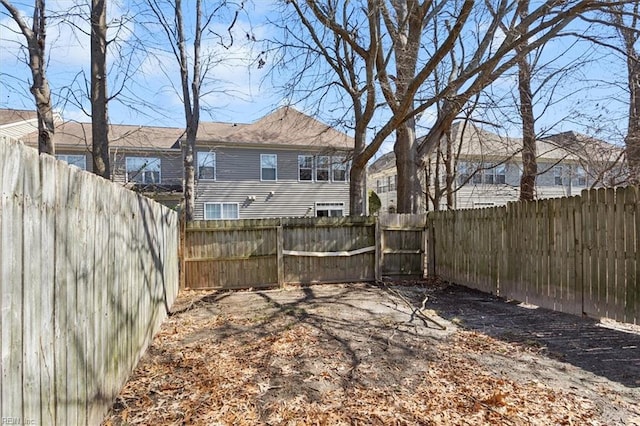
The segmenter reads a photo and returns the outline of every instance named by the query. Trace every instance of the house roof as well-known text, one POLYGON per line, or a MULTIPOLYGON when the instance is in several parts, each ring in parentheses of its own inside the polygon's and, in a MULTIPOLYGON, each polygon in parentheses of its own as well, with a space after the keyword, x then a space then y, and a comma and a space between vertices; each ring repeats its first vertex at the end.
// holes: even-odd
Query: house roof
MULTIPOLYGON (((621 151, 621 148, 600 140, 574 132, 566 132, 536 140, 537 156, 540 160, 553 160, 584 161, 588 160, 607 161, 614 161, 621 151)), ((510 158, 520 161, 523 141, 519 138, 498 135, 482 129, 470 123, 465 126, 463 122, 456 122, 452 127, 452 139, 462 142, 460 153, 461 157, 510 158)))
MULTIPOLYGON (((110 146, 115 147, 140 148, 143 149, 171 149, 185 130, 178 128, 155 127, 128 125, 109 125, 109 132, 110 146)), ((55 137, 55 141, 56 145, 69 148, 88 149, 92 146, 92 127, 90 123, 66 122, 56 126, 55 137)), ((36 132, 25 136, 21 139, 27 144, 36 144, 38 136, 36 132)))
POLYGON ((371 173, 376 173, 396 166, 395 159, 395 153, 392 151, 384 154, 373 162, 369 167, 368 170, 371 173))
MULTIPOLYGON (((537 140, 536 145, 539 160, 587 162, 604 163, 617 161, 623 150, 619 147, 591 137, 574 132, 565 132, 542 139, 537 140)), ((460 157, 467 159, 471 158, 483 161, 511 159, 515 161, 521 161, 522 139, 498 135, 480 128, 471 123, 457 122, 452 125, 452 140, 460 142, 460 157)), ((382 156, 369 167, 369 172, 375 173, 390 167, 395 167, 395 156, 392 152, 382 156)))
POLYGON ((15 139, 19 139, 28 134, 38 130, 37 112, 33 111, 8 109, 0 109, 0 136, 3 136, 15 139))
MULTIPOLYGON (((253 123, 247 124, 212 122, 201 122, 198 131, 197 142, 207 144, 223 144, 242 145, 263 144, 288 146, 293 145, 309 147, 349 149, 353 148, 353 138, 325 124, 290 107, 283 107, 253 123)), ((109 130, 111 147, 170 149, 179 147, 177 141, 184 136, 184 128, 138 126, 130 125, 110 125, 109 130)), ((56 126, 55 143, 59 146, 78 148, 91 147, 91 123, 66 122, 56 126)), ((37 144, 37 131, 22 137, 25 144, 37 144)))
POLYGON ((574 156, 584 159, 588 159, 605 162, 618 161, 623 154, 624 150, 620 147, 598 139, 572 131, 568 131, 544 138, 542 142, 558 147, 574 156))
POLYGON ((199 129, 198 140, 202 142, 244 144, 262 144, 312 146, 322 148, 332 148, 349 149, 353 148, 353 139, 347 135, 291 107, 283 107, 250 124, 220 123, 203 122, 199 129))
POLYGON ((36 111, 30 110, 3 109, 0 109, 0 126, 3 126, 12 124, 16 124, 25 121, 37 119, 37 115, 36 111))

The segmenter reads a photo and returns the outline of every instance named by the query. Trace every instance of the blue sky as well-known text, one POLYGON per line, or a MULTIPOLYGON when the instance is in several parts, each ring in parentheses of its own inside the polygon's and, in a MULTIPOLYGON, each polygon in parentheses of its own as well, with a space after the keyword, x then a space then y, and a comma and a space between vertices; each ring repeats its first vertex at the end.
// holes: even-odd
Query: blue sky
MULTIPOLYGON (((211 39, 204 41, 204 50, 225 59, 222 63, 215 66, 209 74, 218 81, 208 86, 204 101, 212 108, 203 114, 203 118, 208 120, 250 122, 262 116, 282 102, 277 93, 262 82, 267 68, 258 69, 254 61, 257 56, 255 43, 248 43, 245 34, 252 31, 258 38, 263 36, 262 18, 268 12, 267 3, 259 1, 247 6, 247 12, 240 15, 234 31, 235 39, 231 47, 223 48, 211 39)), ((137 69, 127 91, 109 105, 110 120, 114 123, 171 126, 183 126, 184 120, 180 95, 175 89, 179 83, 176 60, 166 52, 154 51, 143 57, 141 53, 133 55, 132 64, 137 69), (131 101, 145 100, 149 105, 131 101), (127 107, 121 103, 126 103, 134 108, 127 107)), ((88 121, 88 117, 75 105, 68 101, 71 86, 77 94, 84 85, 84 76, 88 76, 88 68, 90 59, 89 36, 68 25, 53 24, 54 19, 50 18, 47 40, 49 57, 48 74, 56 108, 63 113, 65 119, 88 121)), ((23 60, 25 51, 19 47, 23 42, 23 35, 15 33, 17 27, 11 18, 5 14, 4 8, 0 7, 0 74, 0 107, 33 109, 33 101, 28 89, 30 72, 23 60)), ((129 53, 125 47, 137 37, 149 37, 140 25, 129 24, 120 33, 121 42, 110 50, 110 64, 116 64, 118 52, 129 53)), ((109 2, 109 16, 111 20, 128 10, 122 2, 109 2)), ((63 11, 74 5, 73 1, 47 1, 47 6, 57 11, 63 11)), ((109 90, 113 91, 120 88, 121 79, 113 72, 110 77, 109 90)), ((29 2, 14 0, 14 4, 29 15, 29 2)), ((226 29, 222 23, 214 23, 213 29, 222 32, 226 29)), ((76 20, 76 25, 86 32, 87 22, 76 20)), ((153 35, 154 41, 163 40, 164 34, 159 31, 153 35)), ((109 37, 116 35, 113 29, 109 37)))
MULTIPOLYGON (((288 100, 273 86, 286 82, 286 75, 267 75, 269 65, 259 69, 256 62, 263 45, 247 40, 247 33, 260 40, 272 37, 275 30, 266 23, 267 19, 277 19, 276 6, 272 0, 254 0, 240 15, 233 30, 234 44, 224 48, 212 38, 205 40, 203 49, 212 57, 220 59, 220 63, 212 67, 209 75, 215 80, 208 88, 204 97, 205 108, 200 119, 206 120, 236 122, 252 122, 288 100)), ((127 22, 118 33, 119 42, 113 42, 108 61, 115 67, 122 64, 118 59, 121 53, 134 71, 124 90, 109 106, 111 123, 182 127, 184 122, 176 61, 167 50, 164 35, 160 28, 127 22), (152 52, 130 54, 134 41, 155 47, 152 52)), ((593 54, 601 59, 589 64, 563 82, 560 93, 577 93, 548 109, 536 107, 541 116, 539 127, 554 127, 553 131, 575 130, 589 132, 589 125, 603 126, 610 131, 606 138, 614 139, 624 125, 625 94, 615 83, 624 82, 624 63, 615 55, 599 50, 593 54), (570 117, 557 122, 575 110, 586 113, 589 117, 570 117)), ((50 17, 47 41, 49 52, 48 73, 56 107, 67 120, 89 121, 89 117, 71 99, 82 99, 90 56, 86 20, 75 20, 72 25, 58 24, 50 17)), ((33 109, 33 101, 28 89, 30 73, 23 61, 23 35, 15 33, 16 25, 0 6, 0 108, 33 109)), ((493 85, 493 91, 503 97, 502 101, 506 106, 512 101, 508 93, 515 85, 514 75, 505 75, 493 85)), ((110 21, 133 12, 131 0, 121 0, 108 2, 110 21)), ((57 12, 63 12, 80 2, 65 0, 47 0, 47 6, 52 9, 50 16, 57 12)), ((211 33, 225 34, 230 17, 226 16, 211 25, 211 33)), ((109 90, 114 91, 121 88, 122 74, 112 73, 109 78, 109 90)), ((587 48, 583 44, 563 54, 562 61, 569 61, 587 48)), ((424 134, 434 114, 426 113, 417 134, 424 134)), ((15 5, 29 15, 32 1, 13 1, 15 5)), ((549 50, 553 52, 563 51, 569 41, 561 40, 549 50)), ((504 131, 517 136, 517 124, 507 124, 504 131)), ((335 117, 326 109, 321 119, 330 123, 335 117)), ((502 116, 496 119, 505 124, 509 119, 502 116)), ((310 106, 299 104, 300 110, 310 106)), ((117 35, 114 28, 109 37, 117 35)), ((383 150, 391 149, 388 143, 383 150)))

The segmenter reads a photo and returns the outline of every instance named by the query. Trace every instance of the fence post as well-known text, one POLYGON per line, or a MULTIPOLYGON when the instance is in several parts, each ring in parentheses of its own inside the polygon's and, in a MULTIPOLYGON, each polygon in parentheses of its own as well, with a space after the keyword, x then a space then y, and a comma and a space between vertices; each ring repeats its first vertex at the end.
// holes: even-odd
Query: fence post
POLYGON ((375 225, 375 281, 382 281, 382 268, 383 246, 383 231, 381 228, 379 216, 376 216, 375 225))
POLYGON ((583 197, 571 197, 572 202, 574 235, 575 265, 575 284, 576 298, 580 297, 576 302, 580 307, 576 306, 576 315, 581 315, 585 312, 584 305, 584 259, 583 255, 584 247, 584 237, 583 233, 584 225, 584 219, 582 215, 583 197))
POLYGON ((186 246, 186 222, 184 212, 181 212, 179 216, 178 225, 178 251, 179 273, 179 290, 183 290, 186 289, 186 270, 185 272, 186 262, 185 258, 186 256, 185 252, 186 246))
POLYGON ((436 276, 436 263, 435 240, 435 229, 434 220, 429 217, 430 213, 426 215, 425 231, 426 243, 425 251, 426 249, 427 263, 427 276, 436 276))
POLYGON ((277 273, 278 285, 281 289, 284 285, 284 260, 283 249, 284 241, 282 221, 281 220, 279 224, 276 229, 277 249, 277 273))

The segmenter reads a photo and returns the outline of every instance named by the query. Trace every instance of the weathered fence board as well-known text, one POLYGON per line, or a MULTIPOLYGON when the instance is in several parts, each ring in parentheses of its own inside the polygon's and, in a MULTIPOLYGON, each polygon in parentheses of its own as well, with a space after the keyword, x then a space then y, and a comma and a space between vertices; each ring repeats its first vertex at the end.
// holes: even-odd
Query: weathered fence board
POLYGON ((98 424, 132 370, 177 294, 178 287, 177 230, 177 214, 145 198, 109 182, 25 147, 21 143, 1 139, 0 144, 0 315, 0 411, 4 422, 15 424, 72 425, 98 424))
POLYGON ((375 278, 374 260, 375 232, 375 224, 372 220, 365 218, 302 218, 298 219, 290 218, 282 221, 284 263, 284 283, 308 283, 370 281, 375 278), (372 251, 362 251, 368 248, 372 251))
POLYGON ((638 187, 582 191, 582 196, 515 203, 510 203, 504 208, 434 212, 429 213, 428 220, 435 273, 448 280, 502 296, 577 315, 584 313, 638 324, 640 320, 638 280, 640 232, 638 187))
POLYGON ((363 217, 335 218, 291 218, 224 221, 199 221, 186 224, 184 230, 184 242, 185 286, 189 288, 240 288, 273 286, 286 284, 372 281, 383 276, 423 277, 425 265, 425 227, 426 215, 386 215, 379 218, 363 217))
POLYGON ((383 276, 398 277, 423 277, 425 267, 425 240, 426 214, 413 215, 409 214, 390 214, 378 217, 380 229, 384 240, 381 254, 380 263, 383 276))

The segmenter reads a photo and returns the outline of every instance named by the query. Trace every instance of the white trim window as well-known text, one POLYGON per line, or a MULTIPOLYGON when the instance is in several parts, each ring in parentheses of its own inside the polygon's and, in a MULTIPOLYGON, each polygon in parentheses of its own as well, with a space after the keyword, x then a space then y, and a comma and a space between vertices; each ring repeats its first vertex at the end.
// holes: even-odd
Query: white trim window
POLYGON ((394 176, 387 176, 387 185, 390 192, 398 190, 397 189, 397 175, 392 175, 394 176))
POLYGON ((463 161, 459 161, 457 164, 458 185, 462 186, 469 183, 472 168, 470 163, 463 161))
POLYGON ((340 202, 315 202, 316 217, 344 217, 344 203, 340 202))
POLYGON ((587 185, 587 173, 584 167, 577 165, 574 170, 574 185, 583 187, 587 185))
POLYGON ((563 166, 559 165, 555 165, 553 168, 554 180, 554 185, 558 186, 562 186, 563 184, 563 166))
MULTIPOLYGON (((471 179, 473 184, 486 184, 490 185, 499 184, 506 184, 506 164, 500 164, 492 166, 491 164, 483 163, 477 166, 478 168, 471 179)), ((470 171, 468 162, 467 164, 466 174, 460 173, 460 167, 458 172, 460 177, 458 182, 463 182, 463 178, 468 177, 470 171)))
POLYGON ((343 157, 333 157, 332 168, 332 181, 337 182, 346 182, 348 178, 348 161, 343 157))
POLYGON ((506 165, 504 164, 500 164, 496 166, 493 168, 495 175, 495 184, 506 184, 506 165))
POLYGON ((329 181, 330 177, 330 156, 316 156, 316 181, 320 182, 324 182, 329 181))
POLYGON ((127 182, 133 182, 143 184, 157 184, 161 182, 161 162, 160 158, 152 157, 126 157, 126 172, 127 182))
POLYGON ((87 170, 86 165, 86 155, 60 154, 55 154, 55 158, 59 160, 64 161, 70 165, 70 166, 74 166, 79 168, 83 170, 87 170))
POLYGON ((298 175, 299 181, 313 181, 313 155, 298 155, 298 167, 299 171, 298 175))
POLYGON ((261 172, 261 181, 277 181, 277 154, 260 154, 261 172))
POLYGON ((197 176, 199 180, 216 180, 216 157, 215 152, 211 152, 199 151, 197 154, 197 163, 198 171, 197 176))
POLYGON ((216 203, 212 202, 210 203, 204 203, 204 220, 230 220, 239 219, 239 203, 216 203))

